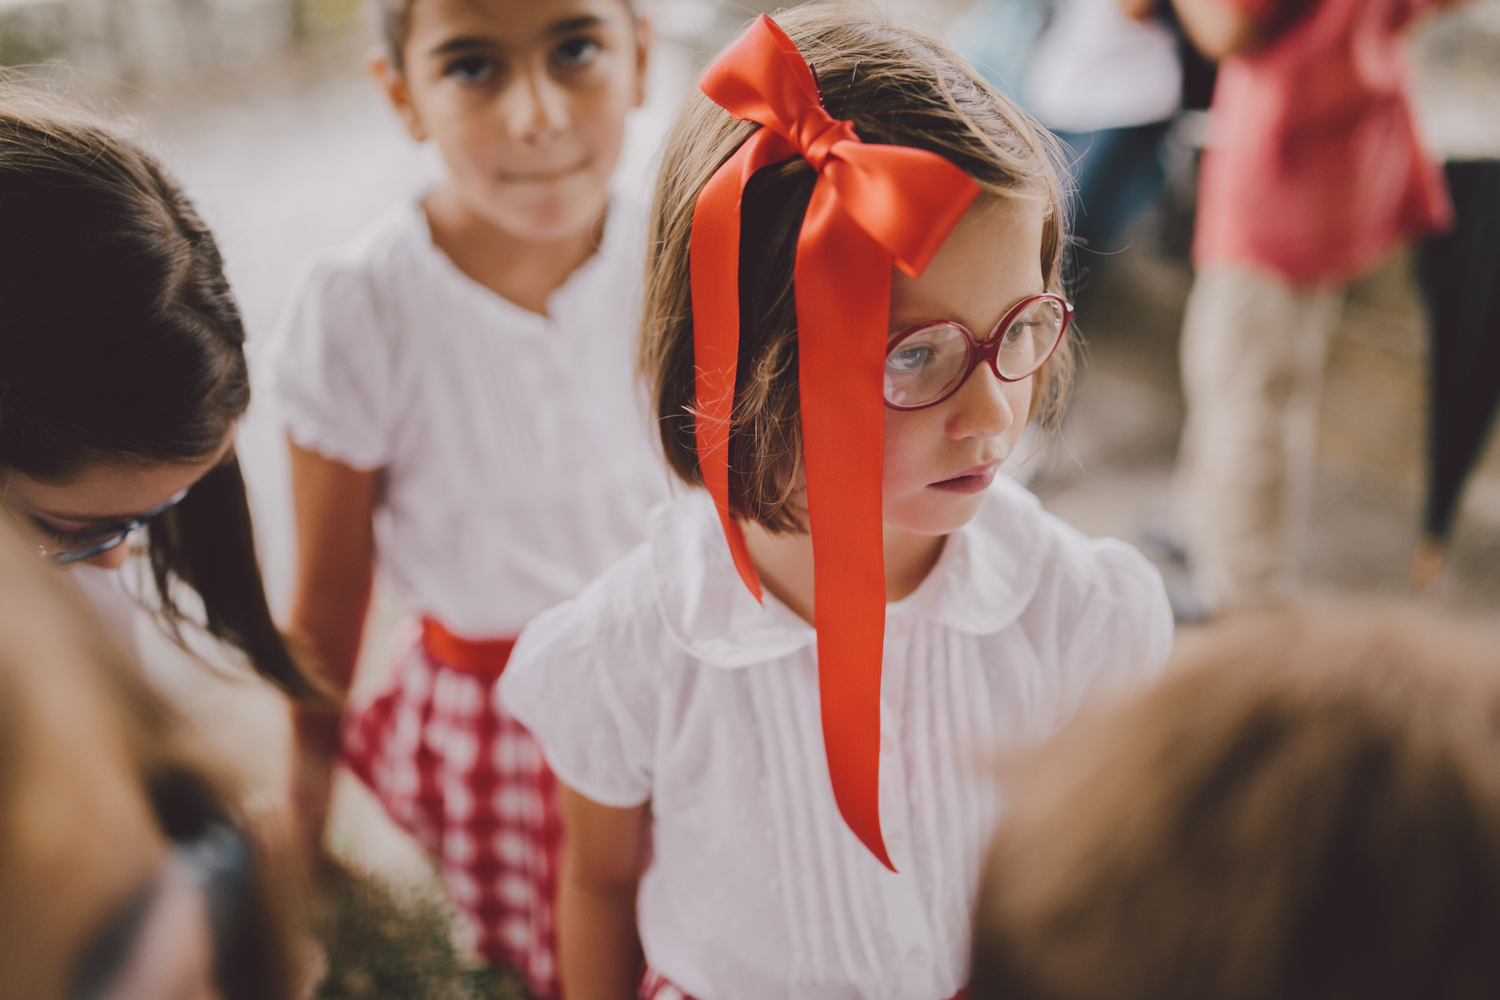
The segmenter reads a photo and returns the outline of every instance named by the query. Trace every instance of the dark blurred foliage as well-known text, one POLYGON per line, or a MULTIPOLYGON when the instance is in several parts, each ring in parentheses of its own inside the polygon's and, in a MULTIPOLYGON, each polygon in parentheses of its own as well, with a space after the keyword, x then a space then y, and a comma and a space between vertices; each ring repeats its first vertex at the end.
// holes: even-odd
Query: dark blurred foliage
POLYGON ((452 939, 452 917, 442 901, 419 892, 399 893, 369 874, 332 862, 325 874, 313 911, 313 929, 324 950, 327 971, 314 996, 320 1000, 530 1000, 520 975, 512 970, 478 966, 461 954, 452 939))

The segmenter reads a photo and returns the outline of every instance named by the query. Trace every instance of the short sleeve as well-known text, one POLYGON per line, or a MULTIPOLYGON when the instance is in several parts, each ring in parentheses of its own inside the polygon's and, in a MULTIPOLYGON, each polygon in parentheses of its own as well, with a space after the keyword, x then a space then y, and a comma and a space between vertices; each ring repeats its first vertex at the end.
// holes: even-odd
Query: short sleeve
POLYGON ((267 384, 276 412, 293 440, 300 446, 358 469, 373 470, 389 464, 394 390, 395 351, 376 291, 374 276, 362 268, 327 259, 308 265, 295 283, 281 321, 268 347, 267 384))
POLYGON ((521 635, 496 694, 505 710, 523 724, 539 742, 549 765, 562 783, 594 802, 619 809, 641 805, 652 797, 654 734, 658 684, 648 675, 651 658, 633 629, 605 626, 591 620, 587 590, 581 599, 565 603, 533 619, 521 635))

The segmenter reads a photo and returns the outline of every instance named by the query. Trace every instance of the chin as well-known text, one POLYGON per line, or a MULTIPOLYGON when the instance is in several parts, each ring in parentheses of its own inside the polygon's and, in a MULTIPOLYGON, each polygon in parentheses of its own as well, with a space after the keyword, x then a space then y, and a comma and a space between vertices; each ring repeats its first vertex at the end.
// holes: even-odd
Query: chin
POLYGON ((498 227, 519 239, 536 243, 557 242, 575 237, 592 227, 607 205, 608 197, 607 189, 600 188, 584 192, 564 190, 552 191, 538 197, 497 197, 488 215, 498 227))
POLYGON ((521 240, 532 243, 551 243, 571 239, 588 230, 598 217, 598 211, 587 214, 579 212, 576 205, 537 207, 520 211, 513 210, 495 213, 496 223, 502 230, 521 240))
POLYGON ((891 526, 914 534, 933 536, 949 534, 961 528, 975 517, 983 504, 984 493, 956 496, 921 496, 895 506, 895 510, 888 510, 884 521, 891 526))

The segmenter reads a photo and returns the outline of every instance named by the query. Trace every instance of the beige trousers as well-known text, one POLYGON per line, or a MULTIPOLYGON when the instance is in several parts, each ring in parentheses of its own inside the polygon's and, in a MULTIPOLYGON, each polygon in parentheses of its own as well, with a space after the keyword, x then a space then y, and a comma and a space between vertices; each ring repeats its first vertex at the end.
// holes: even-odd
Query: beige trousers
POLYGON ((1210 268, 1198 274, 1187 304, 1181 347, 1187 414, 1178 460, 1176 494, 1188 552, 1209 607, 1219 609, 1265 603, 1289 595, 1296 583, 1297 557, 1306 529, 1315 467, 1318 405, 1329 341, 1342 313, 1345 286, 1297 288, 1264 273, 1232 268, 1210 268))

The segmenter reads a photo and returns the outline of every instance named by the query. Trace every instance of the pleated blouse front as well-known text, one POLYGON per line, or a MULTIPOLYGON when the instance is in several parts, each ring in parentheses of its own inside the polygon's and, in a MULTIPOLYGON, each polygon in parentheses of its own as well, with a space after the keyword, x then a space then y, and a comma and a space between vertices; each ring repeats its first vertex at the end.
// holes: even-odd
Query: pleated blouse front
POLYGON ((524 631, 498 695, 537 737, 561 781, 597 803, 623 808, 650 802, 654 855, 641 884, 637 915, 647 959, 661 974, 700 1000, 875 998, 945 1000, 965 983, 973 893, 1001 803, 990 764, 998 752, 1047 736, 1094 692, 1140 683, 1160 669, 1171 643, 1171 616, 1158 574, 1134 549, 1113 540, 1089 540, 1043 511, 1032 495, 1006 479, 995 484, 976 520, 949 537, 938 564, 914 595, 888 606, 882 688, 881 816, 896 875, 879 864, 845 826, 834 801, 822 742, 814 630, 771 596, 760 606, 738 580, 709 498, 696 491, 656 510, 649 540, 575 599, 539 617, 524 631))

